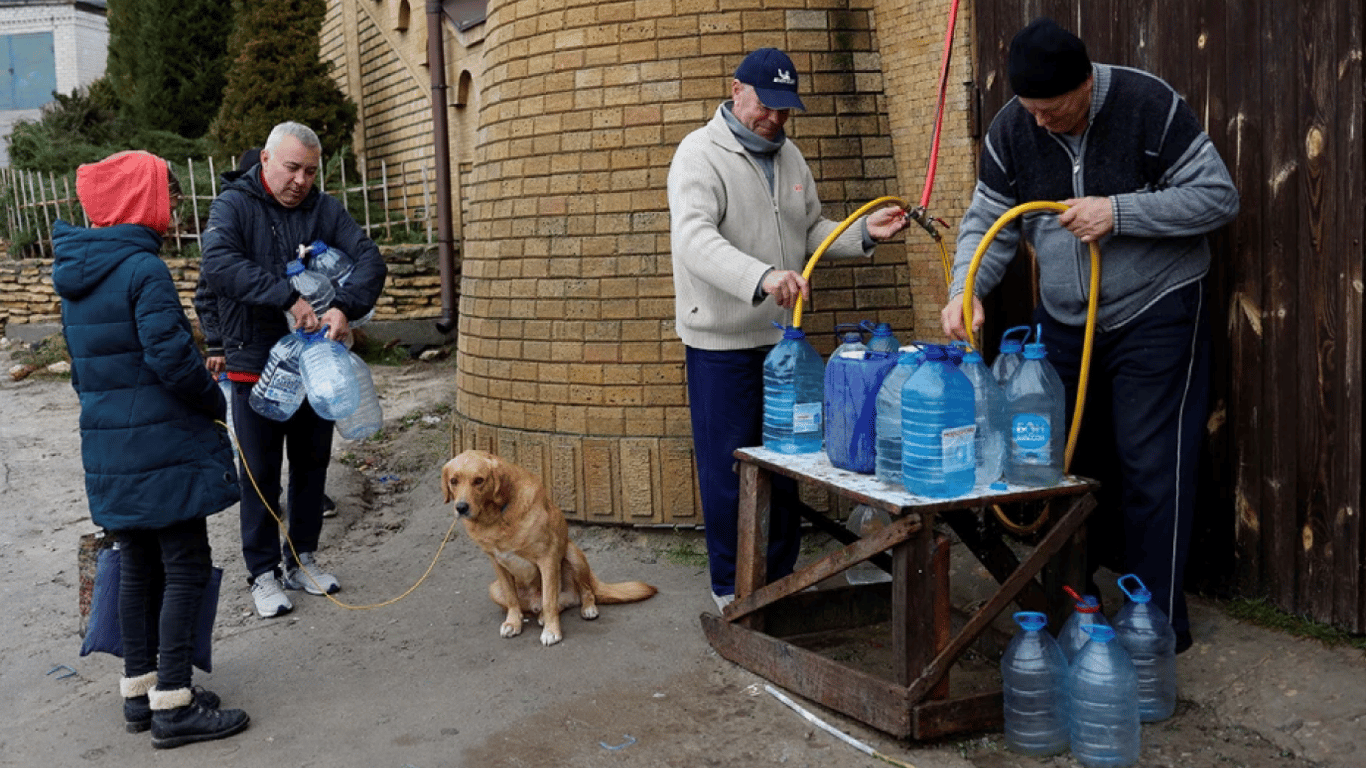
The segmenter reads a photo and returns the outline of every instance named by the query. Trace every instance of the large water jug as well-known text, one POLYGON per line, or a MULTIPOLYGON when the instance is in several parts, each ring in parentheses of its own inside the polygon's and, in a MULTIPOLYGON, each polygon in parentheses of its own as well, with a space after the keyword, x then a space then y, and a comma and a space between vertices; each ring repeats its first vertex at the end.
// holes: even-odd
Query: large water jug
POLYGON ((974 393, 976 425, 976 488, 981 491, 1002 478, 1006 439, 1004 400, 1004 394, 978 352, 966 351, 958 367, 972 384, 974 393))
POLYGON ((1092 625, 1110 626, 1102 611, 1098 598, 1092 595, 1080 595, 1070 587, 1063 587, 1074 602, 1074 611, 1069 616, 1058 636, 1058 641, 1066 659, 1070 662, 1089 639, 1083 628, 1092 625))
POLYGON ((295 413, 305 398, 305 391, 300 368, 301 356, 305 343, 302 332, 292 332, 283 337, 273 345, 259 379, 253 386, 249 398, 250 407, 264 417, 278 421, 286 421, 295 413))
POLYGON ((832 360, 825 370, 824 385, 824 440, 827 456, 834 467, 871 475, 875 469, 875 441, 877 397, 887 373, 895 367, 896 359, 885 353, 864 350, 844 353, 832 360))
POLYGON ((1060 378, 1047 359, 1044 344, 1037 342, 1025 345, 1024 360, 1004 388, 1006 419, 1008 434, 1004 475, 1007 482, 1013 485, 1036 487, 1056 485, 1063 477, 1064 469, 1066 428, 1065 415, 1065 392, 1060 378))
POLYGON ((1074 758, 1086 768, 1121 768, 1136 764, 1140 751, 1140 728, 1137 675, 1132 661, 1122 645, 1114 640, 1114 630, 1109 626, 1092 626, 1084 628, 1090 638, 1071 663, 1066 684, 1070 717, 1070 747, 1074 758))
POLYGON ((349 355, 358 388, 359 404, 351 414, 336 420, 336 429, 343 438, 351 440, 363 440, 373 435, 383 427, 382 407, 379 401, 370 368, 361 357, 352 352, 349 355))
POLYGON ((332 282, 322 273, 306 268, 302 259, 290 261, 286 268, 286 274, 292 286, 312 307, 315 313, 319 316, 326 312, 335 296, 335 288, 332 282))
POLYGON ((858 324, 850 323, 836 324, 836 335, 840 342, 828 359, 827 365, 845 352, 862 351, 868 349, 863 341, 862 330, 858 324))
POLYGON ((353 261, 346 253, 319 240, 316 240, 308 246, 309 267, 325 276, 336 285, 341 285, 350 275, 353 270, 353 261))
POLYGON ((822 416, 824 364, 799 327, 786 327, 781 341, 766 356, 764 366, 764 407, 762 433, 763 447, 784 454, 816 453, 822 450, 823 426, 822 416))
POLYGON ((967 494, 975 485, 975 400, 970 382, 965 375, 949 362, 947 349, 931 344, 926 350, 926 361, 907 379, 902 391, 902 449, 903 483, 907 491, 918 496, 933 498, 950 498, 967 494))
POLYGON ((999 386, 1004 387, 1006 383, 1023 361, 1023 345, 1028 338, 1031 330, 1029 326, 1017 326, 1006 330, 1002 336, 998 354, 991 367, 992 372, 996 379, 999 386))
POLYGON ((924 360, 924 354, 917 344, 901 348, 898 353, 897 364, 887 375, 878 393, 876 407, 876 453, 875 472, 877 479, 886 484, 900 488, 903 484, 903 473, 901 453, 901 393, 905 382, 924 360))
POLYGON ((901 346, 888 323, 881 323, 873 324, 865 320, 861 325, 864 329, 870 331, 871 335, 866 347, 871 351, 882 352, 889 354, 896 354, 901 346))
POLYGON ((1045 629, 1047 618, 1043 613, 1024 611, 1013 614, 1020 629, 1007 646, 1000 663, 1003 690, 1004 736, 1008 747, 1018 753, 1030 756, 1045 756, 1059 754, 1068 748, 1070 738, 1066 695, 1067 661, 1056 641, 1045 629))
MULTIPOLYGON (((883 529, 892 523, 890 516, 885 510, 860 503, 852 509, 845 523, 846 529, 862 538, 869 536, 883 529)), ((891 581, 891 575, 867 560, 843 571, 849 584, 858 585, 891 581)))
POLYGON ((359 390, 349 352, 341 343, 325 337, 325 326, 322 331, 305 334, 306 345, 301 354, 300 368, 307 397, 314 410, 321 418, 334 421, 351 415, 359 405, 359 390))
POLYGON ((1130 599, 1116 615, 1112 624, 1118 639, 1129 653, 1134 663, 1138 677, 1138 694, 1140 718, 1143 722, 1154 722, 1168 719, 1173 713, 1176 705, 1177 689, 1175 652, 1176 637, 1167 617, 1161 609, 1152 602, 1152 595, 1137 575, 1129 574, 1119 578, 1119 586, 1130 599), (1137 587, 1132 591, 1124 585, 1130 579, 1137 587))

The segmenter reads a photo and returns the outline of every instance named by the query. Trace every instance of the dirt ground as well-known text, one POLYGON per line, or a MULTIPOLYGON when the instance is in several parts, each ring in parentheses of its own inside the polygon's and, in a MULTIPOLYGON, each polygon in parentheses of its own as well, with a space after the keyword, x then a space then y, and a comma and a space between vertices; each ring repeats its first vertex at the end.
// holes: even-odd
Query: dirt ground
MULTIPOLYGON (((37 375, 18 382, 0 378, 0 591, 5 617, 0 633, 0 766, 195 765, 432 768, 451 766, 812 766, 850 768, 882 764, 812 725, 763 690, 763 680, 717 656, 706 644, 697 618, 711 606, 699 532, 572 527, 571 532, 604 580, 643 579, 661 589, 655 599, 629 606, 607 606, 593 623, 568 614, 563 644, 544 649, 533 630, 511 639, 499 638, 500 613, 486 597, 490 566, 458 528, 432 565, 453 518, 440 497, 438 468, 447 456, 455 384, 451 360, 375 368, 387 424, 381 437, 359 444, 338 440, 328 484, 340 514, 326 522, 319 559, 342 579, 341 604, 295 592, 295 612, 273 621, 256 618, 245 583, 233 508, 210 520, 215 559, 226 571, 213 643, 214 672, 195 679, 252 716, 251 728, 237 737, 158 753, 146 736, 124 733, 117 689, 122 660, 101 654, 79 657, 76 545, 79 535, 94 530, 85 507, 74 392, 65 378, 37 375)), ((1176 715, 1167 722, 1144 726, 1141 765, 1185 768, 1361 766, 1366 745, 1366 658, 1357 650, 1333 649, 1236 622, 1211 601, 1194 601, 1195 647, 1179 659, 1181 698, 1176 715)), ((891 758, 918 768, 1077 766, 1070 755, 1034 761, 1008 752, 998 732, 925 744, 898 740, 804 701, 818 717, 891 758)), ((981 571, 955 553, 954 584, 981 581, 981 571)), ((876 641, 844 649, 850 658, 876 656, 876 641)), ((995 659, 982 657, 976 673, 991 676, 995 659)), ((0 374, 12 366, 0 342, 0 374)))

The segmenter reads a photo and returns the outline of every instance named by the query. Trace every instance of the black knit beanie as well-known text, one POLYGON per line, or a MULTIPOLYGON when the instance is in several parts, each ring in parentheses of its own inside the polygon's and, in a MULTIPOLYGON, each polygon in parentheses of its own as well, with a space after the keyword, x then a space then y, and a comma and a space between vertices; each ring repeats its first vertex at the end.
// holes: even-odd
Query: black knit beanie
POLYGON ((1082 84, 1091 73, 1091 64, 1084 42, 1074 34, 1063 29, 1051 19, 1043 17, 1034 21, 1017 33, 1011 43, 1008 55, 1008 75, 1012 89, 1017 96, 1040 99, 1051 98, 1067 93, 1082 84))

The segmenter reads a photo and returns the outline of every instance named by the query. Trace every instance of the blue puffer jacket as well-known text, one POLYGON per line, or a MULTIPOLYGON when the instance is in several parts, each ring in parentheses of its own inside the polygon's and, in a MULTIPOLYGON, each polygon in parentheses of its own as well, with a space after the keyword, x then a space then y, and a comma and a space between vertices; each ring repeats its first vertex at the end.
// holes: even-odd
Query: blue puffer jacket
POLYGON ((213 422, 224 417, 226 404, 192 339, 191 328, 166 264, 157 257, 162 238, 148 227, 132 223, 85 230, 60 221, 54 227, 53 283, 62 300, 64 333, 72 361, 72 384, 81 401, 80 425, 88 501, 94 523, 110 530, 159 529, 180 521, 211 515, 238 502, 239 494, 233 451, 225 430, 213 422))

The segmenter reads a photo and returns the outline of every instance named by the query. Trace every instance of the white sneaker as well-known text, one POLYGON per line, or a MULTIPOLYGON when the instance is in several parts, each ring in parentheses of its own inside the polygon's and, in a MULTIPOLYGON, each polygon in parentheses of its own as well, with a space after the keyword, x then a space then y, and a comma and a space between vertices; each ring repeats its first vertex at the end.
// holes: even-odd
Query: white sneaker
POLYGON ((293 590, 303 590, 313 595, 333 594, 341 590, 340 582, 332 575, 321 570, 316 562, 313 552, 305 552, 298 555, 299 564, 295 567, 286 567, 283 584, 285 588, 293 590))
POLYGON ((290 612, 293 607, 280 582, 275 576, 273 572, 267 572, 256 577, 251 587, 251 592, 258 614, 263 618, 273 618, 290 612))
POLYGON ((719 595, 713 592, 711 595, 717 607, 718 613, 723 614, 725 607, 733 602, 735 598, 734 594, 724 595, 719 595))

